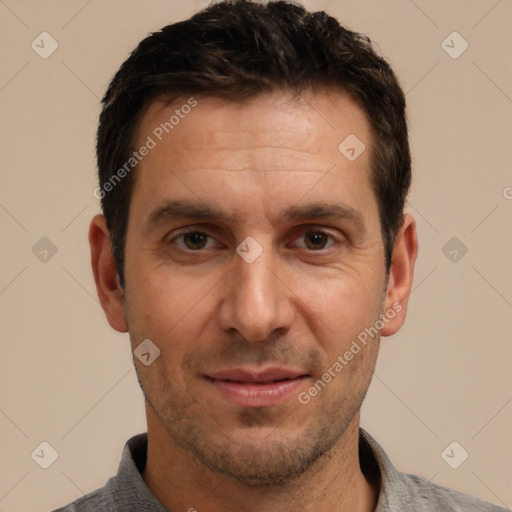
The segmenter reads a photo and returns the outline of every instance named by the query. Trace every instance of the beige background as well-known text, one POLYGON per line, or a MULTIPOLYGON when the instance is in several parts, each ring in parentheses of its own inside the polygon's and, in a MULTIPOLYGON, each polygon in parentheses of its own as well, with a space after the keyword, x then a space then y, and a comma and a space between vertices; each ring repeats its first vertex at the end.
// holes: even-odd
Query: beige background
MULTIPOLYGON (((94 147, 99 101, 115 71, 142 37, 168 23, 187 17, 207 2, 201 1, 0 0, 1 66, 0 74, 1 162, 0 218, 2 233, 0 292, 2 353, 0 411, 1 454, 0 512, 39 512, 51 510, 103 485, 116 470, 123 445, 128 437, 145 430, 143 402, 132 365, 128 336, 111 331, 98 304, 89 263, 87 231, 90 218, 97 212, 94 147), (43 440, 51 444, 60 455, 53 465, 43 471, 30 456, 43 440), (60 44, 50 58, 42 59, 31 47, 31 42, 45 30, 60 44), (58 251, 44 263, 31 250, 42 237, 49 237, 58 251)), ((505 506, 512 506, 512 260, 512 146, 511 142, 512 108, 512 2, 508 0, 396 0, 376 1, 310 0, 305 5, 315 9, 325 8, 349 28, 369 34, 398 73, 408 99, 415 181, 408 208, 418 219, 420 250, 408 321, 400 333, 383 341, 380 359, 363 411, 362 424, 382 444, 397 467, 505 506), (440 454, 454 440, 469 452, 469 457, 457 470, 449 467, 440 454), (470 46, 458 59, 451 58, 440 45, 451 32, 458 31, 470 46), (453 263, 441 250, 455 236, 469 251, 453 263)))

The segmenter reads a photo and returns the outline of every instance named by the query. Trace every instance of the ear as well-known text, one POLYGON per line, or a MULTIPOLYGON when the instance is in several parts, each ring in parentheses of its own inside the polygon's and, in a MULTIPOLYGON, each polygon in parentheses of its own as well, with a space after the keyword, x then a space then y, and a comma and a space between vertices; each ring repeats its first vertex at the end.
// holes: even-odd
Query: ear
POLYGON ((112 251, 110 233, 106 225, 106 218, 102 215, 96 215, 91 222, 89 230, 89 241, 91 253, 91 263, 99 299, 108 321, 111 327, 119 332, 127 332, 128 330, 123 301, 122 297, 123 291, 121 287, 112 251))
POLYGON ((388 320, 385 324, 381 331, 381 336, 388 336, 396 333, 402 326, 405 320, 409 296, 411 292, 413 278, 414 268, 418 250, 418 246, 415 219, 409 214, 405 214, 402 225, 396 237, 393 250, 385 301, 385 312, 383 312, 388 320), (396 314, 391 318, 391 312, 396 314))

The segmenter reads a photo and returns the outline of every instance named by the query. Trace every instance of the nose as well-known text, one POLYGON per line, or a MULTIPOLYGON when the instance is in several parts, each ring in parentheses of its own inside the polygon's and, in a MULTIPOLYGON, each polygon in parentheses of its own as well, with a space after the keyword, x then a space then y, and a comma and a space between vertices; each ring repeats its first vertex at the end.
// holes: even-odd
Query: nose
POLYGON ((273 259, 270 249, 265 251, 254 261, 249 263, 237 255, 232 272, 228 274, 221 303, 219 307, 219 322, 221 329, 227 332, 232 332, 236 331, 248 341, 257 343, 266 341, 276 330, 283 334, 289 330, 294 320, 294 312, 292 300, 293 293, 287 287, 280 278, 278 265, 273 259))

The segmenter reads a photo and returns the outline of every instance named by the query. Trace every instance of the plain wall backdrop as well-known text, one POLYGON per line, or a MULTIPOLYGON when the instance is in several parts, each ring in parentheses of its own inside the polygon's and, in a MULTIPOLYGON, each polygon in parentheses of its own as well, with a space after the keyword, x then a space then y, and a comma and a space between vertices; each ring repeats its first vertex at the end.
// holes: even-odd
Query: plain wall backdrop
MULTIPOLYGON (((167 24, 188 17, 208 2, 185 0, 0 0, 1 67, 0 72, 0 154, 1 160, 0 217, 2 236, 0 287, 1 329, 1 374, 0 419, 1 451, 0 512, 46 512, 101 486, 115 473, 125 441, 146 428, 142 395, 136 380, 128 338, 111 330, 99 305, 90 267, 87 234, 90 218, 100 210, 92 191, 97 187, 94 148, 100 100, 116 70, 143 37, 167 24), (45 441, 59 454, 48 470, 35 463, 45 441)), ((407 208, 417 219, 420 247, 407 322, 397 336, 383 338, 379 362, 362 413, 362 425, 381 443, 399 470, 414 473, 504 506, 512 506, 512 172, 512 42, 512 2, 508 0, 311 0, 303 3, 313 10, 326 9, 350 29, 368 34, 381 54, 392 64, 407 95, 414 182, 407 208), (447 453, 453 466, 461 461, 465 450, 470 456, 455 470, 442 457, 443 451, 453 442, 447 453)))

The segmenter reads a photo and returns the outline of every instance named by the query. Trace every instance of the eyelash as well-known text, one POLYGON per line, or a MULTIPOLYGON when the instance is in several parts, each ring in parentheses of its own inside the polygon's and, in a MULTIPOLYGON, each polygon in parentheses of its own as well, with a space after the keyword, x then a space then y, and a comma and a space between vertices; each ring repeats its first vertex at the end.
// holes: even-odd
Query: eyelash
MULTIPOLYGON (((320 253, 324 252, 336 244, 335 237, 331 234, 323 229, 319 228, 315 229, 309 229, 302 231, 300 236, 297 238, 302 238, 312 234, 319 234, 326 235, 332 243, 329 246, 329 241, 327 242, 327 246, 320 249, 308 249, 303 247, 302 249, 306 250, 313 253, 320 253)), ((190 230, 181 233, 171 239, 169 243, 176 243, 177 240, 182 239, 187 235, 194 234, 198 234, 205 235, 209 239, 214 240, 215 238, 207 233, 203 231, 197 230, 190 230)), ((181 249, 185 251, 190 253, 197 252, 197 253, 202 252, 209 248, 201 248, 196 250, 187 248, 187 247, 178 245, 181 249)))

